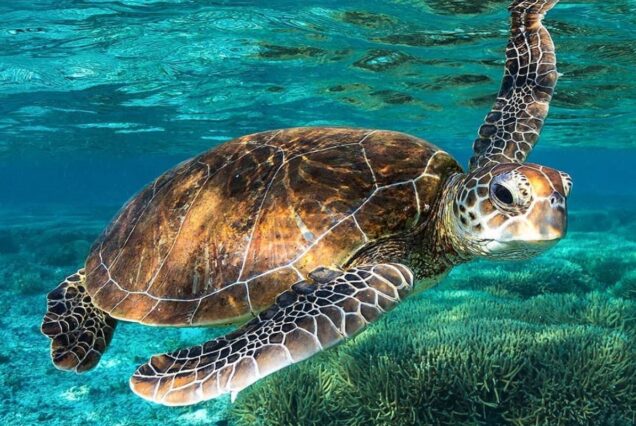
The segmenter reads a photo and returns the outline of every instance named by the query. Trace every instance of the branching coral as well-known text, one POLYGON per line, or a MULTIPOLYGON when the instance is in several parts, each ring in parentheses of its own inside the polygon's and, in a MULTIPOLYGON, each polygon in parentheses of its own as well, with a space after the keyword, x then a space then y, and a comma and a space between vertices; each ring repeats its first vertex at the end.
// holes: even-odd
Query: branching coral
POLYGON ((240 424, 336 424, 357 425, 380 424, 479 424, 507 422, 514 424, 591 424, 611 421, 617 424, 628 424, 636 417, 636 353, 633 330, 623 322, 614 321, 610 311, 618 309, 619 316, 635 306, 630 302, 596 294, 585 299, 562 295, 547 295, 523 301, 498 300, 484 293, 467 292, 431 291, 411 300, 354 340, 313 360, 282 371, 244 391, 234 408, 234 418, 240 424), (556 309, 564 312, 547 319, 538 314, 556 309), (570 323, 561 324, 566 316, 570 323))
POLYGON ((575 293, 580 294, 588 292, 600 286, 579 264, 563 259, 538 258, 530 262, 518 263, 475 263, 454 271, 444 284, 444 288, 457 289, 483 290, 498 296, 529 297, 549 293, 575 293))
POLYGON ((614 234, 610 233, 580 232, 573 233, 554 250, 549 253, 549 259, 566 259, 579 265, 585 273, 595 279, 599 284, 599 288, 603 289, 614 285, 627 273, 636 269, 636 241, 630 239, 628 233, 623 229, 614 234))
POLYGON ((353 340, 308 361, 274 374, 243 392, 233 408, 233 418, 239 424, 332 424, 353 425, 472 424, 589 424, 624 425, 636 423, 636 274, 636 242, 624 237, 615 215, 600 212, 575 217, 570 237, 544 256, 527 262, 502 264, 476 263, 456 269, 438 289, 424 293, 408 301, 353 340))
POLYGON ((630 271, 624 275, 618 283, 611 290, 613 294, 619 297, 627 298, 632 300, 636 299, 636 269, 630 271))

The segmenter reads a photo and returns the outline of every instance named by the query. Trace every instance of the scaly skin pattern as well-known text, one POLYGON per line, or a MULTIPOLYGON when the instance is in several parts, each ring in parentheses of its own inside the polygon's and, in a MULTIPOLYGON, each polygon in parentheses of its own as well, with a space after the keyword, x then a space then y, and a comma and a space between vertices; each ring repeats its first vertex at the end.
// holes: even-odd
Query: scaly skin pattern
POLYGON ((543 16, 556 4, 557 0, 515 0, 511 6, 511 33, 506 52, 506 63, 504 76, 497 99, 479 131, 473 147, 474 155, 470 162, 470 170, 501 163, 523 163, 536 142, 548 112, 549 103, 558 77, 555 50, 550 34, 542 24, 543 16))
POLYGON ((492 259, 524 259, 536 255, 562 238, 567 228, 567 216, 566 201, 572 186, 570 175, 551 168, 531 163, 520 164, 505 163, 478 169, 466 175, 456 175, 450 179, 444 197, 439 229, 444 235, 437 238, 441 241, 448 241, 460 259, 470 260, 475 257, 484 257, 492 259), (507 193, 511 199, 502 200, 498 197, 499 190, 507 193))
POLYGON ((408 295, 434 285, 452 266, 475 258, 516 259, 533 256, 556 242, 566 234, 566 199, 573 183, 568 175, 550 168, 525 162, 543 124, 556 79, 554 47, 540 20, 557 0, 515 0, 511 7, 512 25, 504 77, 497 101, 480 130, 467 175, 447 153, 416 137, 389 131, 342 128, 299 128, 265 132, 238 138, 184 163, 161 176, 128 203, 94 245, 86 263, 86 277, 67 280, 49 295, 49 309, 42 329, 52 340, 54 362, 60 367, 82 371, 95 365, 112 334, 115 318, 155 325, 198 325, 249 321, 232 334, 190 348, 154 357, 135 372, 130 381, 131 389, 145 399, 168 405, 188 405, 227 393, 234 394, 259 379, 354 335, 408 295))
POLYGON ((249 135, 230 142, 197 157, 164 174, 135 197, 119 214, 93 248, 87 262, 87 289, 95 305, 114 318, 160 325, 194 325, 236 322, 251 317, 271 305, 278 295, 319 267, 340 268, 365 247, 392 236, 412 233, 429 219, 447 176, 462 170, 444 151, 420 139, 396 132, 341 128, 296 128, 249 135))
POLYGON ((85 290, 85 277, 84 270, 80 270, 68 277, 55 289, 49 293, 47 303, 47 311, 41 326, 41 332, 51 339, 51 357, 55 366, 60 369, 81 372, 89 370, 97 364, 111 339, 117 322, 94 306, 85 290))
POLYGON ((200 345, 172 353, 153 357, 148 363, 140 366, 131 379, 131 386, 136 393, 146 399, 166 405, 187 405, 210 399, 226 393, 238 392, 257 380, 291 364, 301 361, 359 332, 368 324, 392 308, 413 289, 413 276, 407 267, 397 264, 379 264, 354 268, 324 284, 318 283, 301 282, 278 297, 275 304, 236 332, 200 345))

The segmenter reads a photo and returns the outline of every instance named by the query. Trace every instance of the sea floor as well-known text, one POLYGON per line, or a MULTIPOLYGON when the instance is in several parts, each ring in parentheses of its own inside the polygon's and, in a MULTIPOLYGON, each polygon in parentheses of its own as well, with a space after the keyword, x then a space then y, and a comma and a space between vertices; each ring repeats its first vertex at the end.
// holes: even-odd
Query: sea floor
MULTIPOLYGON (((274 378, 241 394, 234 407, 224 398, 185 408, 168 408, 143 401, 130 392, 127 379, 139 365, 155 354, 203 342, 230 329, 196 329, 152 328, 126 323, 119 324, 110 347, 95 370, 81 375, 57 371, 49 360, 48 340, 38 332, 47 294, 60 280, 80 267, 92 241, 106 224, 113 209, 78 212, 56 207, 46 211, 39 208, 0 212, 0 332, 3 343, 0 347, 0 424, 15 425, 47 424, 54 425, 97 424, 120 425, 175 424, 183 425, 243 423, 276 424, 277 419, 300 422, 298 408, 275 406, 271 386, 285 386, 274 378)), ((386 317, 374 332, 364 333, 346 347, 346 351, 372 337, 381 342, 383 329, 424 336, 432 330, 471 328, 494 305, 501 313, 488 313, 490 325, 500 316, 502 327, 518 326, 521 334, 531 327, 534 334, 555 329, 555 325, 563 325, 558 333, 551 334, 555 340, 582 327, 601 336, 612 336, 621 346, 613 349, 616 365, 626 377, 591 404, 590 420, 607 408, 612 410, 614 424, 632 424, 636 419, 636 352, 634 338, 636 332, 636 220, 630 208, 617 206, 613 208, 580 208, 571 210, 571 225, 568 237, 548 253, 534 260, 514 263, 473 263, 458 268, 439 286, 408 301, 386 317), (453 311, 454 315, 441 315, 453 311)), ((464 350, 461 334, 449 333, 448 350, 464 350)), ((379 423, 391 417, 375 412, 379 423)), ((483 418, 475 417, 472 423, 488 421, 487 412, 483 418)), ((498 373, 477 371, 470 374, 487 376, 498 373)), ((499 398, 499 404, 511 404, 514 399, 499 398)), ((295 370, 288 383, 291 387, 299 373, 295 370)), ((304 407, 304 416, 311 416, 312 407, 304 407)), ((329 355, 318 360, 329 367, 329 355)), ((612 360, 607 360, 603 368, 613 369, 612 360)), ((591 339, 590 344, 608 345, 600 340, 591 339)), ((362 366, 368 360, 349 360, 362 366)), ((304 369, 305 362, 295 369, 304 369)), ((396 424, 409 422, 397 419, 396 424)))

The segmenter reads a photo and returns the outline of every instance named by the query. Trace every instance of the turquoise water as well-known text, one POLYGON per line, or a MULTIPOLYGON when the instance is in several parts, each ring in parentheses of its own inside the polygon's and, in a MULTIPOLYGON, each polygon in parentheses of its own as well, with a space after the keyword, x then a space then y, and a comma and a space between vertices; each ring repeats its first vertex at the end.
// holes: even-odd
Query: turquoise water
POLYGON ((569 172, 575 181, 570 203, 571 226, 567 239, 536 260, 512 264, 474 263, 458 268, 436 289, 412 299, 354 341, 264 381, 242 393, 233 407, 225 398, 185 408, 164 408, 140 400, 128 390, 128 376, 151 355, 206 341, 229 329, 151 329, 123 323, 98 368, 82 376, 59 372, 49 363, 48 342, 38 331, 48 290, 83 264, 89 246, 120 206, 146 183, 176 163, 231 138, 256 131, 304 125, 344 125, 398 130, 422 137, 448 150, 465 165, 477 130, 498 89, 507 34, 507 2, 458 0, 289 1, 16 1, 0 3, 0 334, 0 424, 214 424, 259 422, 265 424, 353 423, 367 418, 379 424, 447 423, 632 424, 636 421, 636 351, 634 342, 636 310, 636 136, 636 35, 636 5, 630 1, 562 1, 545 19, 557 47, 561 76, 541 140, 531 159, 569 172), (409 354, 384 367, 411 373, 379 386, 383 360, 397 358, 395 354, 409 354), (525 361, 534 367, 511 375, 492 366, 525 361), (507 355, 492 361, 500 337, 522 339, 502 351, 507 355), (455 358, 446 359, 434 349, 445 346, 455 358), (405 391, 391 399, 391 386, 405 391), (496 398, 489 392, 505 380, 496 398), (470 367, 452 370, 463 361, 470 367), (549 341, 541 351, 535 343, 549 341))

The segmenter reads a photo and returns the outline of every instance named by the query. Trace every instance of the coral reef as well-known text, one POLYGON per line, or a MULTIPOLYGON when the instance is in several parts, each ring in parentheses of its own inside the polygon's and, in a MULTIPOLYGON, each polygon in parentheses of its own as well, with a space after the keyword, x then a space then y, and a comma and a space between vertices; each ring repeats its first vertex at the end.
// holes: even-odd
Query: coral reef
POLYGON ((309 361, 284 370, 259 382, 239 395, 231 413, 236 424, 332 424, 355 425, 380 424, 596 424, 619 425, 633 424, 636 419, 636 269, 635 244, 624 231, 633 221, 618 211, 599 212, 582 210, 574 211, 570 236, 553 250, 536 259, 517 263, 477 262, 457 268, 439 287, 411 299, 354 339, 309 361))
POLYGON ((462 273, 456 273, 451 276, 444 287, 451 289, 461 289, 482 290, 498 296, 529 297, 549 293, 570 293, 583 294, 599 287, 599 283, 580 264, 564 259, 551 259, 543 257, 529 262, 501 263, 487 262, 477 262, 463 269, 462 273))
POLYGON ((227 397, 191 407, 171 408, 157 406, 138 399, 128 390, 127 379, 137 366, 156 354, 205 341, 229 329, 178 329, 154 328, 125 323, 119 324, 111 346, 96 369, 81 376, 57 371, 50 363, 47 340, 38 330, 45 306, 45 295, 64 277, 82 265, 88 246, 106 223, 114 208, 97 220, 94 212, 85 215, 59 210, 19 222, 0 213, 0 306, 5 313, 0 319, 4 344, 0 352, 0 423, 68 425, 92 423, 105 424, 252 424, 500 424, 633 424, 636 419, 636 273, 635 240, 630 232, 636 221, 620 211, 595 212, 575 209, 569 237, 541 258, 517 263, 477 262, 458 267, 437 288, 413 297, 355 339, 309 360, 279 372, 243 391, 232 407, 227 397))
POLYGON ((635 308, 634 303, 594 294, 582 300, 575 296, 547 295, 522 301, 499 300, 482 292, 437 290, 418 296, 366 332, 335 350, 322 354, 319 358, 286 370, 260 382, 240 395, 232 413, 239 424, 339 424, 356 425, 379 424, 555 424, 630 424, 636 415, 636 352, 633 323, 629 329, 619 318, 635 308), (557 309, 562 314, 547 318, 542 315, 557 309))
POLYGON ((623 275, 621 278, 611 290, 614 295, 621 297, 632 299, 636 299, 636 270, 631 270, 623 275))

